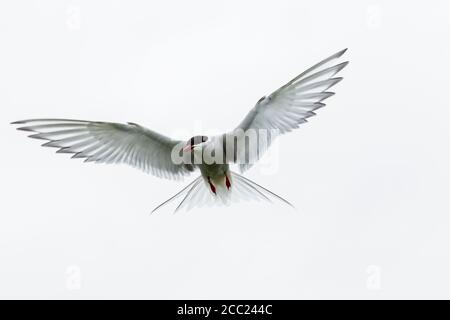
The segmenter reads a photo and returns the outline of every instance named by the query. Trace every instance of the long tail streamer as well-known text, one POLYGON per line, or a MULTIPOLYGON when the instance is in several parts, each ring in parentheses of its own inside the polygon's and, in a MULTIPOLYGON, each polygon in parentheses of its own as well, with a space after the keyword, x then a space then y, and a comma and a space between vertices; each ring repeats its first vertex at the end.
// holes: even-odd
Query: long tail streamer
POLYGON ((187 211, 195 207, 212 206, 217 205, 221 206, 230 204, 236 202, 253 200, 273 202, 273 200, 280 201, 294 208, 292 204, 280 196, 245 177, 235 172, 231 172, 231 177, 232 185, 229 191, 225 186, 217 186, 217 194, 213 194, 204 178, 200 176, 194 180, 176 194, 153 209, 152 213, 180 198, 183 198, 176 208, 175 212, 185 209, 187 211))

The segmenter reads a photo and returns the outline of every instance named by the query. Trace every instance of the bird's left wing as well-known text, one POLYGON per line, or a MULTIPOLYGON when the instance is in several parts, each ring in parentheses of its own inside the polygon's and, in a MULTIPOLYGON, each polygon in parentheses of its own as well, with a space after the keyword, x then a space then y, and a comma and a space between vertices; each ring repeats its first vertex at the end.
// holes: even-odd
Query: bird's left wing
POLYGON ((176 164, 171 159, 171 151, 180 141, 173 140, 163 135, 133 123, 123 124, 117 123, 61 119, 33 119, 14 122, 12 124, 23 125, 18 130, 34 132, 29 137, 48 141, 43 146, 58 148, 58 153, 68 153, 73 154, 72 158, 85 158, 85 162, 110 163, 124 163, 140 169, 159 177, 177 179, 189 174, 193 169, 192 165, 176 164))
POLYGON ((337 60, 345 53, 346 48, 316 64, 299 75, 271 94, 260 99, 243 120, 232 132, 225 134, 223 138, 238 137, 244 135, 251 138, 251 132, 255 133, 258 143, 252 146, 247 143, 238 144, 234 143, 231 154, 225 150, 227 160, 238 163, 242 172, 252 166, 265 152, 275 137, 299 127, 300 124, 307 122, 307 118, 315 115, 316 110, 326 105, 322 102, 335 93, 327 91, 343 79, 334 76, 347 65, 347 61, 335 64, 337 60))

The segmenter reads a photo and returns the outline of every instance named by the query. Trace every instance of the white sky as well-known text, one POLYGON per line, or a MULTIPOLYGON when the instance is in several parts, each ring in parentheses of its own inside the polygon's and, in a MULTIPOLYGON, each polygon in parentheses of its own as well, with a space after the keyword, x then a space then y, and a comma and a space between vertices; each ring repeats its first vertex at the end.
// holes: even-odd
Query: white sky
POLYGON ((399 1, 349 1, 344 5, 335 1, 163 1, 7 1, 0 3, 0 71, 0 106, 3 149, 0 166, 1 181, 0 228, 0 297, 9 298, 450 298, 449 201, 450 173, 448 84, 450 41, 449 1, 433 1, 433 5, 399 1), (335 87, 336 94, 311 122, 278 141, 274 167, 256 166, 247 176, 295 203, 297 211, 261 203, 240 204, 227 208, 194 210, 174 216, 169 209, 150 217, 152 208, 187 184, 161 180, 128 167, 85 164, 44 148, 8 124, 12 121, 29 118, 54 117, 123 122, 132 121, 177 138, 188 138, 195 133, 217 133, 234 127, 261 96, 266 95, 314 63, 348 46, 346 57, 351 63, 343 72, 345 79, 335 87))

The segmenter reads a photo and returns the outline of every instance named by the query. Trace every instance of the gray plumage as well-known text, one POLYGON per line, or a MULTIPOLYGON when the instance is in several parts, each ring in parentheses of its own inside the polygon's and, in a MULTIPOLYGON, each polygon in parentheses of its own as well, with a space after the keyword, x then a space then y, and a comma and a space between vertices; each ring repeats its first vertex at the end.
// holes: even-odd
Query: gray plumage
POLYGON ((292 131, 316 114, 317 110, 325 106, 324 101, 335 94, 328 90, 344 79, 336 76, 349 62, 333 63, 345 53, 345 49, 323 60, 300 74, 272 93, 261 98, 234 130, 222 135, 209 137, 203 136, 196 136, 186 141, 175 140, 134 123, 125 124, 106 122, 65 119, 35 119, 12 122, 21 130, 33 133, 29 137, 46 141, 42 146, 57 148, 57 153, 71 153, 73 158, 83 158, 86 162, 127 164, 159 177, 171 179, 181 179, 199 168, 201 175, 177 194, 160 205, 155 210, 179 197, 183 197, 176 210, 209 204, 228 204, 234 201, 250 199, 266 200, 277 199, 289 204, 286 200, 243 176, 229 170, 229 163, 236 163, 242 172, 247 170, 262 157, 273 141, 279 135, 292 131), (172 151, 181 144, 192 155, 219 147, 223 149, 225 163, 203 163, 197 164, 188 162, 174 163, 172 151), (231 151, 227 149, 225 141, 229 138, 244 135, 251 131, 256 132, 258 141, 263 139, 261 132, 267 134, 266 142, 249 148, 244 144, 234 146, 231 151))

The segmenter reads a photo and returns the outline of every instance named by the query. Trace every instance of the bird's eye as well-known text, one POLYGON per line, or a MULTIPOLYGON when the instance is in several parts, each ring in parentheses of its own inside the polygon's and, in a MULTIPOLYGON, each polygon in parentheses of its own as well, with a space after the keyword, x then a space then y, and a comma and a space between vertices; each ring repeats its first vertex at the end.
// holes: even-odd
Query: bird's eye
POLYGON ((257 103, 259 103, 265 99, 267 97, 265 96, 264 96, 260 98, 257 103))

